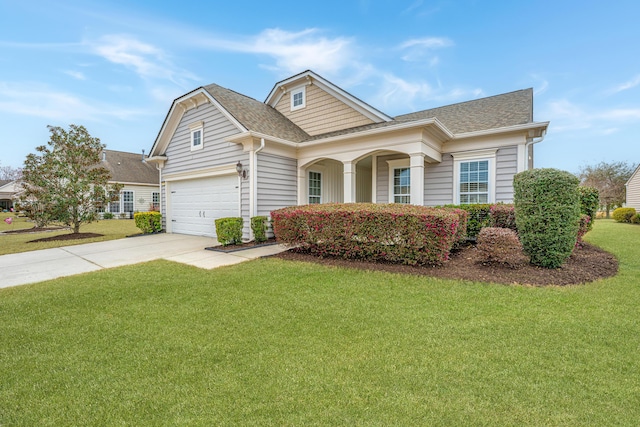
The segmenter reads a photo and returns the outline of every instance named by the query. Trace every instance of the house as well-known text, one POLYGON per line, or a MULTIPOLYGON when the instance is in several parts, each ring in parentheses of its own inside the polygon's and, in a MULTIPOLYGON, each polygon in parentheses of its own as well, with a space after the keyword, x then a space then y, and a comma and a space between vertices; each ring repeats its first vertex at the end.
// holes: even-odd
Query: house
POLYGON ((639 165, 625 184, 626 194, 626 202, 624 206, 634 208, 640 213, 640 165, 639 165))
POLYGON ((0 180, 0 212, 10 210, 14 205, 14 197, 20 190, 20 184, 19 180, 0 180))
POLYGON ((145 155, 104 149, 102 153, 101 165, 110 171, 111 177, 109 183, 118 183, 123 185, 120 195, 119 200, 111 202, 102 210, 117 215, 131 216, 133 212, 155 210, 159 209, 160 201, 159 175, 155 165, 147 162, 145 155))
POLYGON ((338 202, 407 203, 422 205, 497 202, 510 202, 513 198, 513 174, 533 167, 533 145, 543 139, 549 123, 533 121, 533 90, 527 89, 392 117, 377 109, 311 71, 306 71, 276 83, 263 102, 214 84, 198 88, 173 101, 146 162, 158 164, 162 190, 161 206, 166 232, 215 236, 214 218, 240 216, 244 218, 244 238, 250 239, 249 220, 253 215, 268 215, 274 209, 298 204, 338 202))

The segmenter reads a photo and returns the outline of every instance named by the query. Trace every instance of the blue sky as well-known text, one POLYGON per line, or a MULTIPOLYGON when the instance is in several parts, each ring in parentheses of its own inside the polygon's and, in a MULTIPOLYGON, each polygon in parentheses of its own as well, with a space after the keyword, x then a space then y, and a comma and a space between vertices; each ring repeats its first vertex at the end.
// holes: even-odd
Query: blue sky
POLYGON ((638 54, 640 2, 620 0, 613 2, 577 1, 430 1, 426 0, 289 2, 249 1, 221 2, 109 1, 0 1, 0 166, 20 167, 26 155, 49 140, 47 125, 81 124, 111 149, 134 152, 149 151, 174 98, 202 85, 216 83, 263 101, 276 82, 309 68, 387 114, 394 115, 532 87, 534 91, 534 120, 551 122, 546 140, 536 146, 536 167, 554 167, 576 173, 581 166, 607 161, 640 162, 640 58, 638 54))

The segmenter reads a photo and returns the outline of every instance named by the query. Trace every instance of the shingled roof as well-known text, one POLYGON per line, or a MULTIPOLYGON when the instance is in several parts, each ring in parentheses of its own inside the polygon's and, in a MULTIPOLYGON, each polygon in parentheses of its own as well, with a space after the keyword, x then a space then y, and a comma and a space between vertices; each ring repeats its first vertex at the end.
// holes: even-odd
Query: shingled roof
POLYGON ((110 181, 120 183, 159 184, 159 174, 154 165, 142 161, 142 155, 138 153, 133 153, 110 150, 104 150, 104 156, 101 165, 108 169, 112 175, 110 181))
POLYGON ((301 142, 310 138, 308 134, 288 119, 278 111, 270 106, 254 99, 214 84, 203 87, 210 94, 237 120, 249 130, 295 142, 301 142))
POLYGON ((463 133, 505 127, 533 122, 533 90, 531 88, 474 100, 397 116, 394 120, 404 122, 435 117, 454 133, 463 133))

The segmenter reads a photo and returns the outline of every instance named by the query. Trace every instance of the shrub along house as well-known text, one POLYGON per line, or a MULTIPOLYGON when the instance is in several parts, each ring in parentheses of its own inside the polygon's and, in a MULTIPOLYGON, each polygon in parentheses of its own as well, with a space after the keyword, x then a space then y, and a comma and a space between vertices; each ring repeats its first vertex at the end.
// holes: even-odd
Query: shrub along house
POLYGON ((275 84, 264 103, 214 84, 198 88, 176 99, 167 114, 147 160, 158 165, 162 189, 161 206, 166 232, 215 236, 214 218, 240 216, 244 219, 245 238, 250 238, 249 219, 286 206, 319 203, 344 202, 402 203, 421 205, 509 202, 513 199, 512 175, 533 167, 533 145, 544 137, 549 122, 533 121, 533 90, 527 89, 392 117, 371 106, 311 71, 305 71, 275 84))
POLYGON ((109 183, 118 183, 123 185, 118 200, 111 202, 100 211, 105 212, 111 212, 115 217, 123 216, 127 218, 132 218, 132 212, 143 212, 153 210, 159 210, 160 202, 159 175, 155 165, 147 163, 145 155, 104 149, 100 166, 104 167, 110 171, 111 177, 109 183))

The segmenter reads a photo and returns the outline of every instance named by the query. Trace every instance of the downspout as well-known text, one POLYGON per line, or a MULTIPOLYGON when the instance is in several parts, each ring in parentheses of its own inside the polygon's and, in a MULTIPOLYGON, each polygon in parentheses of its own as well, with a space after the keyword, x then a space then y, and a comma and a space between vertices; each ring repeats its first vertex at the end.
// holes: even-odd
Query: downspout
MULTIPOLYGON (((257 216, 257 185, 258 181, 257 172, 257 154, 264 149, 265 145, 265 141, 263 137, 261 140, 260 147, 250 152, 250 172, 249 172, 251 181, 250 190, 250 217, 257 216)), ((250 227, 250 240, 254 240, 253 232, 250 227)))
POLYGON ((526 170, 533 169, 533 157, 530 157, 529 151, 530 149, 533 145, 543 141, 546 135, 546 129, 544 129, 541 134, 542 135, 538 138, 533 138, 525 144, 525 154, 527 157, 527 163, 525 171, 526 170))

